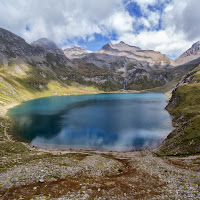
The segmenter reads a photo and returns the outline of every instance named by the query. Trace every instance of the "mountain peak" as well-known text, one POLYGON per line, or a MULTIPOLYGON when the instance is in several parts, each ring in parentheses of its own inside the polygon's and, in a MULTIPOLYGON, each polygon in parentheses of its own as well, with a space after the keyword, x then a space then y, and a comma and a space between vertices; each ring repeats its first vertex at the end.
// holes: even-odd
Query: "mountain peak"
POLYGON ((194 48, 198 46, 200 46, 200 41, 198 41, 192 45, 192 48, 194 48))
POLYGON ((132 46, 122 41, 118 42, 120 43, 114 45, 115 47, 122 48, 131 48, 137 50, 141 50, 141 48, 134 46, 132 46))
MULTIPOLYGON (((41 38, 36 41, 35 42, 48 43, 54 43, 54 42, 46 38, 41 38)), ((33 41, 33 43, 34 43, 34 42, 33 41)))
POLYGON ((112 50, 113 44, 109 42, 110 43, 108 43, 101 48, 104 50, 112 50))
POLYGON ((79 58, 79 56, 84 55, 89 53, 84 49, 83 48, 78 46, 74 46, 74 47, 64 49, 64 54, 70 59, 79 58))
POLYGON ((41 38, 37 40, 32 42, 31 45, 35 46, 48 45, 53 44, 57 46, 54 42, 46 38, 41 38))
POLYGON ((39 39, 31 43, 32 46, 41 47, 47 51, 54 54, 62 54, 62 55, 64 54, 61 48, 57 46, 54 42, 46 38, 43 38, 39 39))
POLYGON ((195 43, 194 43, 191 48, 190 48, 181 55, 175 60, 176 64, 178 65, 182 64, 187 63, 200 57, 200 41, 199 41, 195 43))
POLYGON ((70 47, 63 50, 72 50, 70 51, 75 50, 82 50, 86 51, 86 50, 79 46, 72 46, 74 47, 70 47))

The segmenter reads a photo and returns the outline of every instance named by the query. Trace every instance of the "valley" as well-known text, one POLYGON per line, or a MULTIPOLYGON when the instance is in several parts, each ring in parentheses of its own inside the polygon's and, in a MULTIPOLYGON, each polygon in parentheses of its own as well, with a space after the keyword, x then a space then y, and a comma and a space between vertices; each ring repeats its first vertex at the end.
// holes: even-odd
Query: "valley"
POLYGON ((58 198, 85 199, 99 199, 103 196, 108 196, 112 199, 129 199, 133 198, 140 199, 177 199, 181 196, 186 199, 198 199, 200 188, 199 178, 200 166, 200 117, 199 109, 200 91, 199 42, 195 43, 190 49, 174 60, 161 53, 150 50, 143 50, 138 47, 128 45, 123 42, 116 44, 108 43, 98 51, 90 53, 79 47, 63 50, 54 43, 44 38, 30 44, 18 36, 4 29, 0 29, 0 199, 54 199, 58 198), (157 149, 129 152, 72 151, 45 150, 30 146, 26 143, 14 140, 10 131, 11 121, 6 115, 8 109, 25 101, 32 99, 49 96, 54 96, 84 94, 92 94, 115 91, 120 92, 158 92, 167 93, 170 98, 166 109, 174 116, 173 121, 174 129, 157 149))

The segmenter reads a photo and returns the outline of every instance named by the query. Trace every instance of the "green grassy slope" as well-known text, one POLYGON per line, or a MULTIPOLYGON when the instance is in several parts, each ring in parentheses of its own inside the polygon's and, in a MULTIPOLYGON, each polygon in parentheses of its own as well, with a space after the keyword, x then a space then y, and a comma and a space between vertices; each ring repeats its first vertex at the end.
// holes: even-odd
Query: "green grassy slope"
POLYGON ((183 78, 181 84, 179 84, 177 88, 173 91, 172 96, 168 105, 167 110, 173 115, 175 115, 173 122, 175 129, 165 140, 158 150, 158 155, 188 155, 193 154, 200 153, 200 65, 197 67, 183 78))
POLYGON ((0 116, 4 116, 8 108, 19 103, 30 99, 48 96, 60 95, 84 94, 102 92, 93 86, 85 86, 78 83, 72 80, 63 81, 56 76, 53 76, 53 73, 49 70, 44 68, 40 69, 36 67, 34 68, 31 66, 27 65, 11 64, 13 65, 5 66, 1 65, 0 70, 0 116))

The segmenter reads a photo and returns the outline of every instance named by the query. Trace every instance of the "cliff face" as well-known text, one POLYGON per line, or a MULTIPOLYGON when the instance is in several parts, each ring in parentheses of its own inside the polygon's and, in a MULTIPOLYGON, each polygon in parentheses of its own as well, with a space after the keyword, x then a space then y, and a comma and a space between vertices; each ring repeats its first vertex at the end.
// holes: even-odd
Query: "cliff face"
POLYGON ((160 155, 188 155, 193 154, 200 153, 200 65, 183 77, 181 81, 177 84, 176 88, 172 91, 172 96, 166 108, 171 114, 175 116, 173 120, 173 124, 175 128, 168 136, 161 145, 158 149, 157 153, 160 155))

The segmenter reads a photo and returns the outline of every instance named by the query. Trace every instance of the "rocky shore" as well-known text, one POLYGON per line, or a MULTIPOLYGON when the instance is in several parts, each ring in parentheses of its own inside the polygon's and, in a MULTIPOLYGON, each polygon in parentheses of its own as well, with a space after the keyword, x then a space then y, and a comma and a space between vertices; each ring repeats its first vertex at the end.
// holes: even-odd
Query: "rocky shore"
POLYGON ((159 157, 154 154, 154 150, 148 150, 133 152, 109 152, 87 151, 62 151, 33 148, 27 144, 20 142, 14 141, 8 133, 10 123, 9 120, 1 119, 0 126, 1 131, 0 140, 0 199, 4 200, 9 199, 103 199, 200 199, 200 155, 185 157, 159 157))

